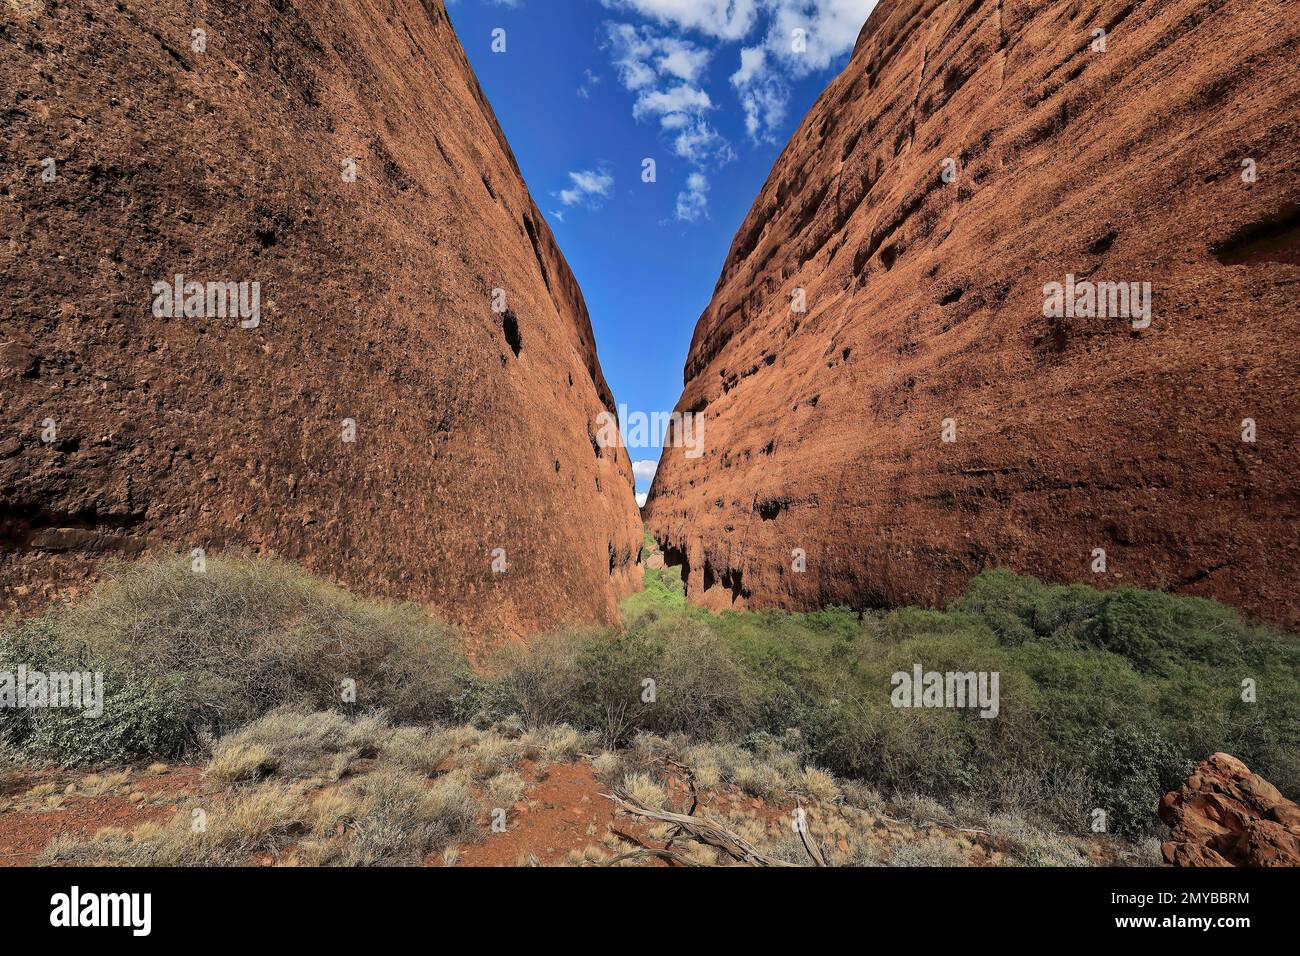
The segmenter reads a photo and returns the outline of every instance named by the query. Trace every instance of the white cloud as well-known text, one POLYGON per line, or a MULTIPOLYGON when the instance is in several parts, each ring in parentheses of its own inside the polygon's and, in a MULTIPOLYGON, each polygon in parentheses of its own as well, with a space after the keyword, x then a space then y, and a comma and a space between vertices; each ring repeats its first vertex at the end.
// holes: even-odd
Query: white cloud
POLYGON ((648 498, 648 492, 637 492, 634 496, 638 508, 643 508, 648 498))
POLYGON ((561 202, 567 206, 583 203, 592 208, 598 208, 598 199, 608 196, 614 184, 614 178, 610 172, 603 170, 595 170, 575 171, 568 174, 573 186, 557 193, 561 202))
POLYGON ((658 462, 654 460, 642 460, 633 462, 632 467, 634 476, 639 480, 652 481, 657 470, 658 462))
MULTIPOLYGON (((657 121, 661 130, 668 135, 672 152, 698 170, 724 165, 737 157, 730 143, 706 117, 718 107, 702 85, 712 53, 689 40, 661 34, 651 27, 622 23, 607 23, 605 27, 607 47, 624 88, 636 94, 632 115, 639 121, 657 121)), ((704 189, 687 189, 678 198, 678 220, 696 221, 706 214, 707 202, 704 189)), ((626 8, 649 12, 633 4, 623 4, 626 8)))
POLYGON ((745 114, 746 132, 753 141, 774 140, 773 131, 781 126, 785 118, 791 91, 783 81, 771 74, 768 67, 768 54, 764 47, 742 48, 740 68, 731 76, 730 81, 736 90, 745 114))
POLYGON ((675 154, 698 166, 703 166, 713 162, 723 165, 735 159, 736 155, 728 140, 709 124, 699 119, 681 126, 673 141, 673 149, 675 154))
POLYGON ((648 115, 658 115, 662 124, 669 128, 678 128, 690 114, 696 114, 712 109, 713 105, 707 92, 684 83, 671 89, 665 90, 646 90, 639 95, 633 109, 633 116, 640 121, 648 115))
POLYGON ((766 45, 798 78, 826 68, 834 59, 851 50, 866 19, 878 0, 765 0, 772 10, 766 45), (805 49, 796 48, 795 30, 804 30, 805 49))
POLYGON ((640 28, 629 23, 605 23, 605 45, 612 53, 612 60, 619 73, 619 78, 627 89, 635 91, 651 86, 662 76, 670 77, 690 83, 698 82, 711 57, 711 51, 685 39, 662 35, 647 27, 640 28))
POLYGON ((745 113, 747 134, 755 141, 774 141, 776 132, 785 121, 790 94, 789 79, 799 79, 827 68, 835 59, 850 51, 877 0, 761 0, 769 14, 768 27, 760 45, 746 47, 741 50, 739 69, 729 77, 745 113))
POLYGON ((686 29, 694 29, 713 37, 725 40, 738 40, 748 35, 756 19, 759 0, 601 0, 605 7, 618 10, 631 10, 660 22, 686 29))
POLYGON ((677 195, 676 219, 692 223, 708 215, 708 181, 705 175, 736 159, 735 149, 709 118, 719 107, 708 88, 708 66, 721 45, 745 42, 738 51, 739 63, 728 79, 743 113, 746 133, 753 142, 778 142, 788 115, 792 82, 822 70, 853 48, 862 26, 878 0, 601 0, 606 9, 637 13, 654 24, 605 23, 605 43, 624 88, 635 94, 633 113, 638 120, 657 120, 674 153, 694 167, 684 190, 677 195), (694 31, 695 38, 673 35, 673 31, 694 31))
POLYGON ((709 187, 708 181, 704 174, 697 172, 689 176, 687 182, 687 188, 678 194, 676 201, 675 217, 678 221, 689 222, 696 222, 703 218, 707 218, 707 194, 709 187))
POLYGON ((584 71, 584 79, 582 84, 577 90, 577 95, 581 98, 586 99, 590 99, 591 89, 601 84, 602 78, 589 69, 584 70, 584 71))
POLYGON ((661 73, 673 76, 690 83, 697 82, 708 63, 711 56, 710 51, 696 47, 688 42, 668 38, 662 41, 663 54, 655 62, 661 73))

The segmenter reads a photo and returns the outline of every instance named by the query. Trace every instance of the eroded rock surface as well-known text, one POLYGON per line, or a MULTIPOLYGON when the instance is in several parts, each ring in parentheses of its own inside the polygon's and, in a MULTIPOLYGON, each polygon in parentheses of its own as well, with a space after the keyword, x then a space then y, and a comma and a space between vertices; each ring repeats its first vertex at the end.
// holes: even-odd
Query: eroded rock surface
POLYGON ((1163 796, 1158 815, 1171 829, 1170 839, 1161 846, 1166 862, 1179 866, 1300 866, 1300 806, 1283 796, 1270 782, 1251 772, 1239 759, 1224 753, 1216 753, 1198 765, 1184 786, 1163 796))
POLYGON ((291 558, 360 592, 424 601, 474 628, 519 632, 575 621, 614 621, 619 597, 639 585, 641 532, 627 455, 593 442, 597 414, 613 407, 580 291, 534 202, 439 0, 238 0, 83 0, 61 4, 10 3, 0 3, 0 150, 0 392, 0 583, 5 607, 33 607, 79 586, 104 557, 237 548, 291 558), (260 283, 260 323, 251 328, 238 317, 157 317, 155 282, 204 282, 260 283), (506 312, 493 311, 493 289, 504 289, 506 312))
POLYGON ((1300 422, 1300 130, 1294 104, 1300 100, 1300 6, 1280 0, 1095 0, 881 0, 862 31, 851 61, 812 108, 738 231, 711 303, 695 329, 678 410, 705 414, 705 455, 666 451, 646 507, 647 522, 672 562, 685 562, 690 599, 712 607, 936 604, 952 596, 979 570, 996 565, 1058 581, 1142 585, 1219 598, 1275 622, 1300 624, 1294 572, 1300 561, 1297 426, 1300 422), (1114 313, 1045 316, 1045 285, 1099 282, 1150 284, 1150 324, 1116 297, 1114 313))

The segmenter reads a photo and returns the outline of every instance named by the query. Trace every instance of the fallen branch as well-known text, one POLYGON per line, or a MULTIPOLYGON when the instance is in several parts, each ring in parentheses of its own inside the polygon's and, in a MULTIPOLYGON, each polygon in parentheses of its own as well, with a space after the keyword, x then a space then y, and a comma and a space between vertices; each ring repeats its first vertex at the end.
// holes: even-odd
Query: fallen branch
POLYGON ((692 860, 670 850, 650 847, 644 847, 620 855, 600 865, 605 866, 613 866, 626 860, 641 857, 649 857, 662 859, 675 866, 690 867, 703 867, 701 863, 692 860))
MULTIPOLYGON (((685 813, 693 818, 698 805, 698 794, 694 779, 694 772, 691 768, 668 757, 666 763, 681 772, 689 785, 691 793, 691 804, 685 813)), ((665 844, 665 848, 670 850, 678 837, 682 835, 683 831, 681 827, 677 827, 665 844)))
MULTIPOLYGON (((820 848, 812 836, 807 825, 803 822, 797 829, 803 845, 816 867, 828 867, 820 848)), ((802 809, 801 804, 796 797, 796 808, 802 809)))
POLYGON ((788 867, 796 865, 762 853, 750 845, 737 835, 718 824, 683 814, 649 808, 622 791, 616 791, 614 795, 600 794, 615 803, 618 808, 634 816, 675 825, 684 833, 695 841, 719 850, 736 861, 751 866, 774 867, 788 867))

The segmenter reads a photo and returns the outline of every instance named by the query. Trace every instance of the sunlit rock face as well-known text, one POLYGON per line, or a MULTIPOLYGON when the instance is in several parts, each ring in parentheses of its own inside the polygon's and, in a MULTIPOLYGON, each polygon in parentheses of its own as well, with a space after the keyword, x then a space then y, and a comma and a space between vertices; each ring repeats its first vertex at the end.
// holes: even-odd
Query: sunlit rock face
POLYGON ((981 568, 1001 565, 1056 581, 1141 585, 1222 599, 1266 620, 1300 624, 1295 588, 1300 546, 1297 439, 1300 356, 1300 156, 1295 111, 1300 79, 1293 65, 1300 7, 1276 2, 993 0, 882 0, 864 27, 850 63, 813 107, 780 158, 734 241, 712 300, 695 330, 678 411, 704 415, 704 454, 666 451, 646 507, 649 524, 670 562, 684 563, 690 599, 711 607, 937 604, 954 595, 981 568))
POLYGON ((638 585, 641 533, 626 453, 594 444, 595 420, 615 403, 602 375, 584 301, 474 77, 440 0, 191 3, 83 0, 68 5, 8 4, 0 18, 0 77, 8 98, 0 188, 0 379, 4 420, 0 440, 0 589, 6 607, 33 607, 83 587, 106 557, 240 550, 289 558, 363 593, 417 600, 475 629, 521 633, 571 622, 614 622, 619 598, 638 585))

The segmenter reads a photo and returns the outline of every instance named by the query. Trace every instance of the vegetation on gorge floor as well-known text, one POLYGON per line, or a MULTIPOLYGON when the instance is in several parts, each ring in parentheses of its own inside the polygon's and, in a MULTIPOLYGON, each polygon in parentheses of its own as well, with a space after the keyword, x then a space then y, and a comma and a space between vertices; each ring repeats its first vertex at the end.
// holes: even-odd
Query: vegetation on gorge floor
MULTIPOLYGON (((293 753, 273 754, 280 736, 314 754, 325 744, 305 732, 286 733, 290 713, 334 712, 327 752, 344 764, 375 747, 359 738, 392 735, 416 755, 396 760, 395 773, 429 774, 445 756, 436 742, 449 726, 544 735, 562 727, 615 756, 648 739, 672 740, 678 752, 717 746, 733 756, 717 762, 720 783, 759 793, 780 791, 806 773, 827 773, 841 793, 858 786, 897 800, 923 800, 969 819, 1010 815, 1047 831, 1085 835, 1100 808, 1110 832, 1136 838, 1156 832, 1155 802, 1209 752, 1230 751, 1287 793, 1300 791, 1300 641, 1246 621, 1217 603, 1125 587, 1101 591, 1082 585, 1056 586, 996 569, 976 577, 962 596, 941 610, 708 613, 686 604, 679 574, 672 568, 646 570, 646 589, 623 602, 624 628, 560 632, 506 648, 471 667, 457 633, 414 606, 363 600, 279 561, 210 558, 204 575, 179 558, 124 566, 89 596, 34 619, 9 622, 0 636, 0 670, 104 671, 106 714, 92 721, 73 710, 0 709, 0 747, 18 760, 66 766, 104 766, 161 759, 211 759, 213 775, 230 783, 300 776, 293 753), (890 702, 891 674, 919 665, 935 671, 997 671, 1002 696, 997 719, 983 719, 971 710, 895 708, 890 702), (340 698, 345 681, 355 682, 356 702, 340 698), (1256 701, 1242 700, 1244 680, 1254 681, 1256 701)), ((423 847, 462 838, 463 812, 433 817, 423 847)), ((353 797, 387 807, 374 790, 353 797)))

